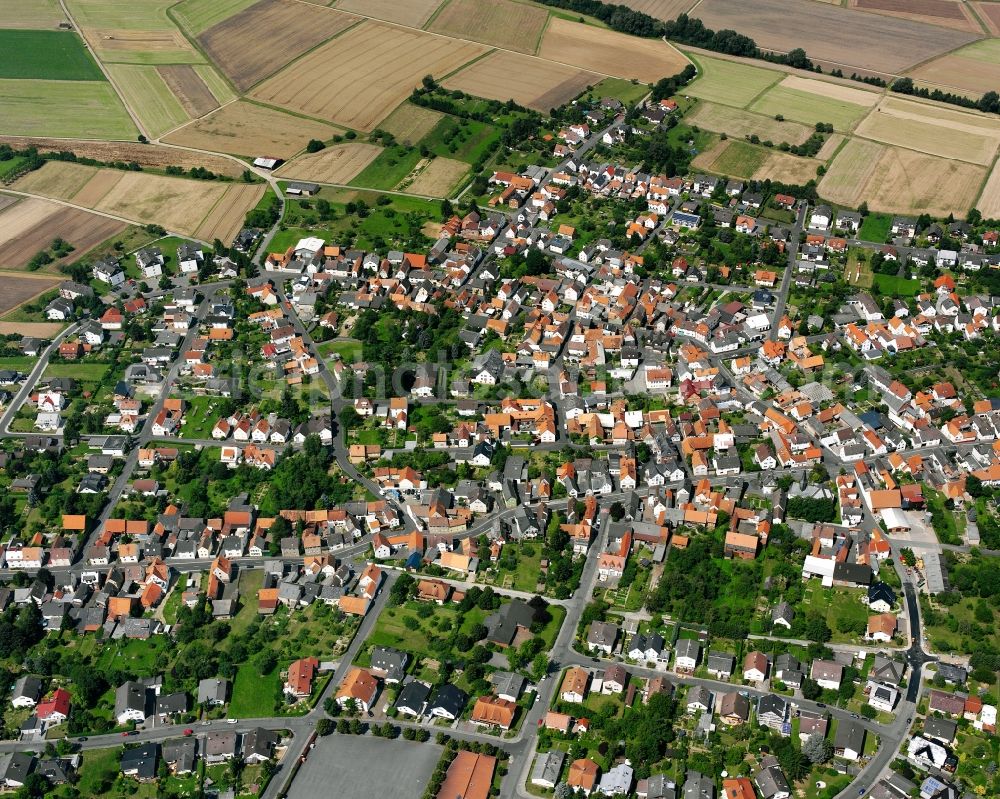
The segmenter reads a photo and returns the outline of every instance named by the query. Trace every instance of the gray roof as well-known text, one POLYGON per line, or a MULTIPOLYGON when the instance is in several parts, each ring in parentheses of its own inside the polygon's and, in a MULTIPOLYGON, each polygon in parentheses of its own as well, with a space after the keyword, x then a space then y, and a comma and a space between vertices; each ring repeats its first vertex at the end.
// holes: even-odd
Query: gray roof
POLYGON ((566 757, 565 753, 559 750, 551 750, 547 752, 540 754, 537 759, 531 777, 532 781, 539 780, 544 780, 553 784, 557 782, 563 766, 566 757))

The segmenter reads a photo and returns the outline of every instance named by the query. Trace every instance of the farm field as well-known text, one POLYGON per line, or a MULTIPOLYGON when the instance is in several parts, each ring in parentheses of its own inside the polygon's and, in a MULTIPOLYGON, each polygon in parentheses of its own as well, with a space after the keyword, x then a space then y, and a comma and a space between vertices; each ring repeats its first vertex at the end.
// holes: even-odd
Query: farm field
POLYGON ((880 94, 790 75, 778 84, 767 91, 750 106, 751 110, 771 116, 779 114, 790 120, 794 120, 812 126, 819 122, 831 123, 837 131, 851 131, 878 101, 880 94))
POLYGON ((816 177, 816 169, 822 162, 817 159, 800 157, 737 140, 720 141, 697 156, 692 165, 696 168, 731 177, 761 180, 768 179, 785 183, 802 185, 816 177))
POLYGON ((835 133, 828 136, 826 140, 815 157, 818 161, 828 161, 833 157, 847 137, 842 134, 835 133))
POLYGON ((28 273, 13 275, 0 275, 0 314, 5 314, 52 288, 62 281, 62 277, 28 273))
POLYGON ((114 82, 150 136, 155 138, 188 121, 189 115, 163 79, 157 67, 127 64, 107 64, 106 66, 114 82))
POLYGON ((803 185, 817 177, 816 169, 824 163, 818 159, 802 157, 777 151, 770 151, 763 165, 753 176, 757 180, 769 180, 792 185, 803 185))
POLYGON ((1000 5, 994 2, 988 2, 987 1, 970 3, 978 15, 983 21, 993 36, 1000 36, 1000 5))
POLYGON ((115 3, 104 0, 66 0, 69 9, 95 54, 104 62, 113 62, 143 64, 172 63, 202 63, 204 59, 184 36, 167 14, 167 8, 173 5, 173 0, 145 0, 141 3, 115 3))
POLYGON ((262 0, 207 30, 197 38, 205 51, 240 91, 245 91, 260 81, 276 72, 299 56, 357 22, 359 18, 336 11, 322 9, 290 0, 262 0), (251 43, 265 31, 281 31, 280 46, 255 46, 251 43))
POLYGON ((696 64, 699 68, 699 77, 685 88, 685 93, 695 97, 731 106, 743 108, 782 78, 782 72, 699 55, 696 60, 696 64))
POLYGON ((496 51, 465 68, 444 81, 442 85, 446 88, 505 102, 510 99, 523 106, 545 112, 574 98, 589 85, 597 83, 600 79, 599 75, 549 61, 505 51, 496 51))
POLYGON ((254 0, 185 0, 172 9, 172 13, 179 22, 192 33, 197 35, 254 4, 254 0))
MULTIPOLYGON (((830 169, 819 185, 819 194, 828 200, 854 206, 864 199, 873 211, 914 214, 927 213, 933 216, 964 215, 972 205, 986 174, 985 167, 923 154, 899 147, 880 147, 878 158, 871 158, 862 169, 845 161, 846 171, 837 165, 844 159, 857 158, 859 153, 852 145, 868 145, 872 143, 849 142, 833 162, 830 169), (849 201, 853 198, 861 198, 854 202, 849 201)), ((861 157, 875 155, 871 152, 861 157)))
POLYGON ((689 62, 680 52, 663 41, 638 38, 553 16, 544 34, 537 54, 541 57, 605 75, 623 78, 632 78, 651 83, 681 71, 689 62))
POLYGON ((696 0, 615 0, 618 4, 626 6, 631 9, 664 21, 671 21, 682 13, 686 13, 696 4, 696 0))
POLYGON ((986 117, 960 113, 929 105, 887 97, 856 129, 856 134, 885 143, 903 146, 933 155, 984 165, 990 164, 1000 143, 1000 124, 986 117))
POLYGON ((84 197, 94 209, 144 224, 155 223, 175 232, 188 236, 209 232, 224 239, 239 227, 247 211, 255 205, 264 191, 263 185, 223 184, 149 174, 102 169, 63 162, 49 162, 39 170, 26 176, 15 184, 16 189, 76 202, 84 197))
POLYGON ((53 271, 64 261, 77 259, 94 247, 122 231, 126 227, 123 223, 80 210, 33 198, 28 198, 0 213, 0 269, 23 268, 36 253, 48 248, 57 236, 74 246, 73 254, 44 266, 43 271, 53 271))
POLYGON ((994 90, 1000 83, 1000 39, 984 39, 921 65, 908 74, 919 83, 966 93, 977 98, 986 92, 994 90))
POLYGON ((443 157, 438 157, 430 160, 427 164, 408 185, 404 182, 400 185, 400 189, 423 195, 432 196, 447 197, 469 170, 469 165, 465 162, 443 157))
POLYGON ((356 13, 411 27, 422 28, 440 4, 442 0, 337 0, 332 4, 339 10, 356 13))
POLYGON ((208 116, 190 123, 166 136, 165 141, 183 146, 248 156, 266 155, 279 158, 289 158, 302 150, 310 139, 327 140, 340 131, 332 126, 316 121, 303 119, 277 110, 240 100, 222 107, 208 116))
POLYGON ((134 140, 137 135, 135 127, 111 85, 105 81, 84 81, 0 80, 0 134, 33 136, 38 135, 72 138, 125 139, 134 140))
POLYGON ((393 135, 400 143, 412 145, 424 138, 438 123, 444 117, 441 112, 415 105, 409 102, 404 102, 384 120, 379 124, 379 128, 393 135))
POLYGON ((359 174, 370 163, 378 156, 382 148, 373 144, 357 142, 331 145, 315 154, 305 154, 282 166, 274 173, 280 177, 324 183, 346 184, 359 174))
POLYGON ((438 33, 471 40, 506 49, 532 54, 536 51, 540 37, 549 19, 548 9, 510 0, 495 0, 485 3, 480 0, 448 0, 434 18, 428 30, 438 33))
POLYGON ((201 117, 219 107, 219 103, 202 76, 192 65, 166 65, 157 67, 159 75, 188 115, 193 118, 201 117))
POLYGON ((261 101, 358 129, 371 130, 404 100, 426 74, 444 76, 483 53, 482 46, 365 20, 340 36, 306 55, 254 89, 252 95, 261 101))
POLYGON ((918 21, 965 31, 980 32, 979 26, 965 9, 964 4, 955 0, 849 0, 849 7, 868 12, 918 21))
POLYGON ((17 150, 35 146, 40 152, 71 151, 82 157, 92 158, 102 161, 115 161, 136 162, 142 166, 161 170, 170 164, 186 169, 201 166, 216 173, 232 177, 240 177, 244 167, 240 162, 227 158, 206 153, 202 154, 153 144, 141 144, 137 142, 108 142, 85 140, 74 140, 0 135, 0 144, 8 144, 17 150))
POLYGON ((847 73, 853 68, 883 73, 900 73, 922 61, 960 46, 976 38, 973 33, 949 29, 910 20, 883 16, 827 4, 794 0, 756 0, 751 14, 739 0, 704 0, 697 5, 696 15, 708 27, 716 30, 736 27, 739 32, 754 38, 761 48, 785 51, 793 47, 802 47, 814 62, 845 64, 847 73), (837 36, 831 36, 830 31, 837 31, 837 36))
POLYGON ((719 153, 711 164, 712 171, 732 177, 751 178, 765 162, 767 155, 765 150, 740 141, 730 141, 719 153))
POLYGON ((975 206, 982 214, 986 219, 1000 219, 1000 168, 994 167, 975 206))
POLYGON ((685 118, 686 122, 713 132, 724 132, 734 138, 743 138, 754 133, 763 140, 770 140, 776 143, 800 144, 806 141, 813 130, 797 122, 783 121, 775 121, 773 113, 769 116, 701 101, 685 118))
POLYGON ((0 51, 5 55, 0 60, 0 79, 87 81, 103 81, 104 77, 96 63, 86 49, 80 36, 74 32, 50 30, 0 29, 0 51))
POLYGON ((58 0, 0 0, 0 27, 7 28, 27 28, 32 29, 53 28, 66 19, 60 7, 58 0))
POLYGON ((837 204, 856 207, 861 203, 864 190, 868 183, 878 161, 886 149, 883 145, 869 141, 851 138, 830 165, 826 174, 819 183, 819 192, 821 196, 837 204))

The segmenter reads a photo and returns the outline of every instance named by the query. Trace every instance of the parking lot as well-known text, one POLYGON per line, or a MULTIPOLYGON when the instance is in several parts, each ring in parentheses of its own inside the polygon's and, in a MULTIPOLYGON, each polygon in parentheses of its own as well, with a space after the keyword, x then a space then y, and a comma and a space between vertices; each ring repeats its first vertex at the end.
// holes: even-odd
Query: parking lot
POLYGON ((327 799, 333 795, 349 797, 374 796, 384 799, 412 799, 421 795, 442 752, 442 747, 427 743, 420 744, 399 739, 393 741, 369 736, 335 735, 319 739, 292 784, 288 799, 327 799))

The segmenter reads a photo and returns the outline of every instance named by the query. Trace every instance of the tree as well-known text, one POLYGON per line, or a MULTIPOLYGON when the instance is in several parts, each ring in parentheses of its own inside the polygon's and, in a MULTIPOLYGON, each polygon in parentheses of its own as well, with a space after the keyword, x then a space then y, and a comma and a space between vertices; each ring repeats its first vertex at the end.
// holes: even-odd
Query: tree
POLYGON ((822 736, 815 732, 807 738, 802 747, 802 752, 810 762, 817 765, 825 762, 829 760, 833 753, 831 744, 822 736))
POLYGON ((325 145, 323 141, 315 139, 310 139, 306 146, 306 151, 309 153, 315 153, 325 148, 325 145))
POLYGON ((814 701, 819 698, 822 693, 822 689, 816 681, 810 678, 804 678, 802 682, 801 689, 803 697, 811 701, 814 701))
POLYGON ((317 722, 316 727, 317 735, 324 737, 328 736, 334 732, 336 728, 336 724, 332 719, 322 718, 317 722))

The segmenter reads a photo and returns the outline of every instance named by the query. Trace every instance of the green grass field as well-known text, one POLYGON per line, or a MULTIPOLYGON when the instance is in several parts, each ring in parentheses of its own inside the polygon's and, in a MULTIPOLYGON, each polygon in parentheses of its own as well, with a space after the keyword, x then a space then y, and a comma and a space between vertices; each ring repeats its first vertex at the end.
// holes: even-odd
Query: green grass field
POLYGON ((383 150, 366 168, 351 181, 349 185, 377 189, 394 189, 403 179, 407 177, 421 159, 419 148, 415 147, 409 148, 398 146, 383 150))
POLYGON ((15 135, 100 139, 134 140, 138 132, 111 85, 107 82, 50 80, 0 80, 0 133, 15 135))
POLYGON ((107 67, 113 79, 142 123, 152 136, 159 136, 188 121, 188 115, 164 81, 155 67, 126 64, 109 64, 107 67))
POLYGON ((749 109, 771 116, 779 114, 788 119, 812 125, 819 122, 831 123, 837 131, 849 131, 871 110, 864 106, 778 85, 769 90, 751 105, 749 109))
POLYGON ((874 274, 874 281, 878 286, 882 294, 888 296, 911 297, 915 296, 920 289, 921 285, 920 281, 916 280, 911 280, 893 275, 874 274))
POLYGON ((496 128, 488 124, 472 120, 460 120, 451 116, 444 116, 420 143, 439 156, 474 163, 495 147, 499 134, 496 128))
POLYGON ((215 25, 252 5, 256 0, 185 0, 174 8, 172 12, 175 16, 191 33, 200 34, 215 25))
POLYGON ((81 81, 104 81, 104 75, 86 49, 80 36, 72 31, 0 29, 0 50, 4 55, 0 60, 0 78, 81 81))
POLYGON ((233 684, 229 713, 229 718, 258 718, 273 715, 275 699, 280 681, 280 669, 276 666, 270 674, 261 676, 252 664, 244 664, 238 667, 233 684))
POLYGON ((729 144, 712 165, 712 170, 726 176, 749 178, 763 165, 767 157, 767 152, 761 148, 753 146, 741 141, 731 141, 729 144))
POLYGON ((326 342, 318 346, 318 350, 321 355, 325 357, 329 357, 333 355, 339 355, 342 360, 349 363, 360 359, 362 350, 362 343, 355 339, 345 339, 343 340, 326 342))
POLYGON ((878 243, 885 243, 887 237, 890 231, 892 223, 892 218, 890 214, 874 213, 870 213, 863 221, 858 234, 860 240, 878 243))
POLYGON ((699 55, 694 61, 699 68, 700 76, 683 90, 685 94, 736 107, 744 107, 765 90, 783 78, 785 73, 699 55))
POLYGON ((610 97, 616 98, 626 104, 637 102, 643 98, 649 91, 649 87, 644 83, 618 78, 606 78, 595 85, 592 92, 587 95, 595 98, 610 97))

